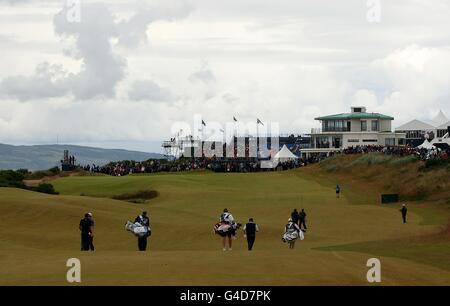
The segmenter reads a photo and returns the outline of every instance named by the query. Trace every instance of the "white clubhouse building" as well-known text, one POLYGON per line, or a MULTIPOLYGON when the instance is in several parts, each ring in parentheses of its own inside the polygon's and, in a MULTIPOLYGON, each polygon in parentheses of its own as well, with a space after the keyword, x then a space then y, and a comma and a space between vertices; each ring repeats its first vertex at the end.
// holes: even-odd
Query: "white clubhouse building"
POLYGON ((368 113, 365 107, 351 107, 351 112, 319 117, 314 119, 321 121, 322 129, 312 129, 311 134, 311 148, 302 150, 302 153, 326 153, 343 150, 349 147, 374 145, 393 146, 405 145, 405 133, 392 132, 392 125, 393 117, 377 113, 368 113))

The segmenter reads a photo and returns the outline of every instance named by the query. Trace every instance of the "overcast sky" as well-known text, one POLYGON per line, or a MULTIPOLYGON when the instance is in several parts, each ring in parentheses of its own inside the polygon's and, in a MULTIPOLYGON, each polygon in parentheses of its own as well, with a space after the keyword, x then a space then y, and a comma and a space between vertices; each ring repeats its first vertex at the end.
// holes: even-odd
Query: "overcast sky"
POLYGON ((369 111, 384 113, 395 117, 394 127, 415 118, 430 119, 441 109, 450 116, 450 2, 446 0, 348 0, 344 1, 258 0, 153 0, 81 1, 80 21, 68 18, 73 11, 68 6, 69 0, 0 0, 0 143, 55 143, 58 136, 61 143, 77 143, 157 151, 159 141, 171 137, 171 129, 175 122, 185 121, 192 125, 195 114, 200 114, 206 122, 230 122, 234 116, 241 122, 254 122, 258 117, 264 122, 279 122, 282 132, 305 133, 318 124, 312 118, 321 115, 346 112, 351 105, 366 105, 369 111), (380 22, 373 22, 372 15, 379 2, 381 9, 380 22))

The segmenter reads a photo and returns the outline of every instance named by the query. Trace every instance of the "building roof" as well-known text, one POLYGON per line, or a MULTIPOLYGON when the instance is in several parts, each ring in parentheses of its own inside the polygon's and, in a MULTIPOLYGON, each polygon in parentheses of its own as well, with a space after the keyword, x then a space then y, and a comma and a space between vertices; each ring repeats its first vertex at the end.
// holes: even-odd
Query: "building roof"
POLYGON ((447 129, 448 127, 449 125, 450 127, 450 121, 448 121, 443 124, 437 127, 437 129, 441 130, 442 129, 447 129))
POLYGON ((415 119, 415 120, 410 121, 400 126, 395 129, 397 131, 402 131, 427 130, 431 130, 435 129, 435 127, 429 124, 419 120, 415 119))
POLYGON ((368 113, 364 112, 358 113, 360 112, 356 113, 344 113, 326 116, 318 117, 314 119, 317 120, 340 120, 361 119, 379 119, 394 120, 394 118, 390 116, 385 115, 378 113, 368 113))
POLYGON ((449 121, 449 120, 442 111, 441 109, 438 114, 431 120, 431 124, 435 126, 439 126, 444 124, 445 123, 449 121))
POLYGON ((440 129, 447 129, 448 126, 450 126, 450 121, 441 110, 433 119, 429 121, 427 120, 426 122, 419 120, 416 119, 408 122, 396 128, 395 130, 400 131, 407 131, 420 130, 420 131, 440 129))

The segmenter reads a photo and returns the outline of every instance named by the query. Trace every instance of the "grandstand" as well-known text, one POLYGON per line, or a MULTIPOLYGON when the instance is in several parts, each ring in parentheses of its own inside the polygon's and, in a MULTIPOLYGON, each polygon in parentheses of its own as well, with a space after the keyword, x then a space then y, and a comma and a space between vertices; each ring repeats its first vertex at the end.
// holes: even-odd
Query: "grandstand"
POLYGON ((259 142, 256 137, 250 136, 234 136, 229 143, 219 142, 197 140, 192 136, 186 136, 182 138, 176 137, 162 143, 162 146, 168 159, 177 159, 183 157, 198 157, 233 158, 246 158, 257 157, 261 159, 269 158, 274 152, 280 150, 285 145, 295 155, 300 156, 302 150, 310 147, 311 139, 309 136, 297 135, 292 134, 288 135, 280 135, 278 138, 278 145, 276 149, 272 147, 271 137, 259 137, 259 142), (264 140, 266 144, 261 143, 264 140), (219 149, 222 145, 222 150, 219 149))

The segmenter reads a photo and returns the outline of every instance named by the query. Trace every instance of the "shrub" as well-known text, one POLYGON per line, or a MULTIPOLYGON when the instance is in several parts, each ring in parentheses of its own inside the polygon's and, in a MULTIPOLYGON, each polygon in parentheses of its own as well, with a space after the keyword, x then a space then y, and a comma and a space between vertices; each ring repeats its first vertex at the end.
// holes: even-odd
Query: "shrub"
POLYGON ((7 170, 3 171, 0 171, 0 187, 15 187, 22 188, 26 186, 23 183, 24 175, 21 173, 11 170, 7 170))
POLYGON ((54 168, 50 168, 48 171, 54 175, 56 175, 60 173, 61 172, 59 168, 60 167, 52 167, 54 168))
POLYGON ((424 167, 426 169, 434 168, 438 168, 440 167, 445 168, 446 166, 447 170, 450 166, 450 159, 443 159, 437 158, 434 158, 426 160, 424 167))
POLYGON ((51 176, 51 172, 45 171, 36 171, 29 173, 26 177, 26 179, 33 180, 38 180, 43 178, 47 176, 51 176))
POLYGON ((25 177, 28 179, 41 179, 45 177, 49 177, 57 175, 61 172, 59 168, 58 167, 54 167, 47 170, 41 170, 30 173, 25 177))
POLYGON ((31 172, 27 169, 20 169, 16 170, 16 172, 21 174, 25 176, 29 174, 31 172))
POLYGON ((51 184, 45 183, 41 183, 43 184, 40 184, 36 187, 31 187, 30 190, 42 193, 51 194, 55 195, 60 193, 55 191, 54 186, 51 184))

